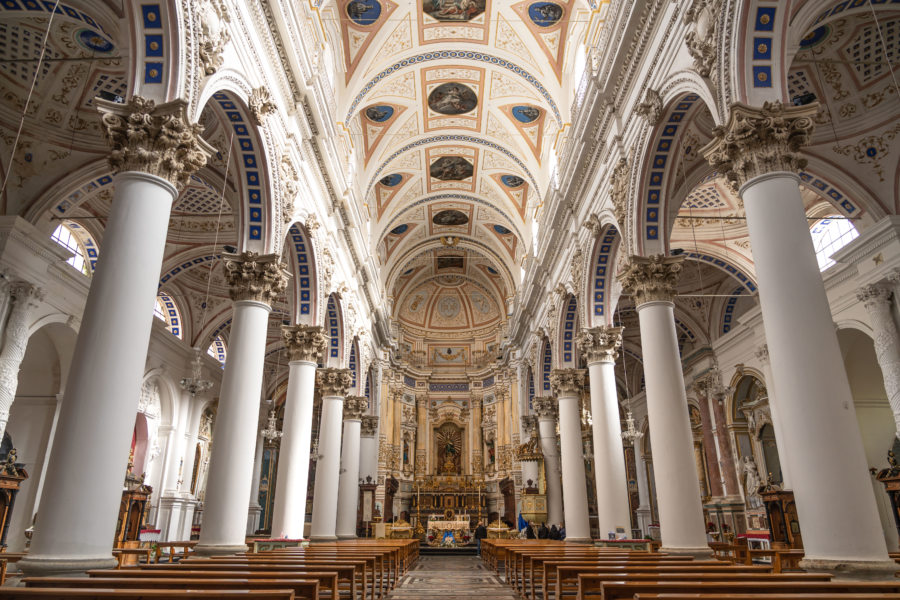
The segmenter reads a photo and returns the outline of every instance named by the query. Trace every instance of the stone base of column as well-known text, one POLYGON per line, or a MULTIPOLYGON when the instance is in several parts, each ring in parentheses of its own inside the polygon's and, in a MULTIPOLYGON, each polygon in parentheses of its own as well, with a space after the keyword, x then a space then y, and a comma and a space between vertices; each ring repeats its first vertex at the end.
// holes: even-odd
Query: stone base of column
POLYGON ((659 550, 659 552, 682 556, 691 556, 697 559, 708 559, 712 557, 712 549, 707 546, 695 548, 675 548, 662 546, 659 550))
POLYGON ((808 572, 825 572, 833 574, 836 580, 889 581, 896 582, 895 574, 900 569, 900 565, 891 560, 883 561, 858 561, 811 559, 804 559, 799 562, 799 567, 808 572))
POLYGON ((339 539, 337 536, 311 536, 309 540, 311 544, 317 543, 328 542, 333 542, 339 539))
POLYGON ((592 544, 593 540, 590 538, 576 538, 566 537, 565 542, 575 544, 592 544))
POLYGON ((248 520, 246 532, 248 536, 255 534, 259 527, 259 521, 262 510, 262 507, 257 504, 255 505, 251 505, 248 510, 248 520))
POLYGON ((25 557, 17 563, 18 568, 28 577, 76 576, 84 575, 86 571, 94 569, 112 569, 117 567, 117 560, 111 556, 104 557, 77 559, 29 557, 25 557))
POLYGON ((199 545, 199 544, 193 548, 193 554, 199 557, 221 556, 235 554, 248 551, 249 547, 245 545, 199 545))

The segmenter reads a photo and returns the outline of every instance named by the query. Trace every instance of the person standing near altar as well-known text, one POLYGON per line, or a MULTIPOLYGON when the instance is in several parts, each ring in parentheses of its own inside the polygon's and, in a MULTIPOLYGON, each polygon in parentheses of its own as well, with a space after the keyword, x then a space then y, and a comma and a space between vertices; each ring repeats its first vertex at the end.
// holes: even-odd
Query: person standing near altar
POLYGON ((476 541, 477 549, 478 556, 481 556, 481 540, 487 537, 487 532, 486 528, 483 523, 479 521, 474 533, 474 537, 476 541))

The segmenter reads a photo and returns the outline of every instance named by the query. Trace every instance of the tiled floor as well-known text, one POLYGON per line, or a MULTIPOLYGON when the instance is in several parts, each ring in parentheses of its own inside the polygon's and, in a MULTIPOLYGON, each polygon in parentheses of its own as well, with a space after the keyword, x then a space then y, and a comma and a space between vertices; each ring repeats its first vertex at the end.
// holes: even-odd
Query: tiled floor
POLYGON ((479 558, 471 556, 460 557, 454 556, 423 556, 387 598, 391 600, 434 599, 450 600, 479 598, 481 600, 515 600, 516 596, 510 587, 501 582, 494 573, 484 567, 479 558))

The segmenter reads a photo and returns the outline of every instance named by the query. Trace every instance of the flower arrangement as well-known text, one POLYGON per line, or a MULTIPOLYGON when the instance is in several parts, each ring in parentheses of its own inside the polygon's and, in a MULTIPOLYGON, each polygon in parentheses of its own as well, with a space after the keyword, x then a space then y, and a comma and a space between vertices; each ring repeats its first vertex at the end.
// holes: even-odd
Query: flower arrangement
POLYGON ((462 541, 467 544, 470 539, 470 536, 468 535, 463 535, 462 537, 462 541))
POLYGON ((435 536, 433 535, 429 535, 427 538, 427 539, 429 542, 433 542, 435 538, 435 536))
MULTIPOLYGON (((717 531, 717 527, 715 523, 711 521, 707 523, 706 528, 707 532, 710 533, 715 532, 717 531)), ((723 524, 723 528, 725 527, 723 524)))
POLYGON ((722 526, 722 532, 724 533, 728 533, 731 531, 731 527, 727 523, 723 523, 722 526))

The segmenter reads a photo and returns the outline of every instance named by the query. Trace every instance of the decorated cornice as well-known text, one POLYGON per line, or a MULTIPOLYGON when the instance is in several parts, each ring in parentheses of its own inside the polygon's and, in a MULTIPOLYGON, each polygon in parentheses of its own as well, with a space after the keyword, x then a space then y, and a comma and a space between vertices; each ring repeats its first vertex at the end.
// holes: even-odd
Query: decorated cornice
POLYGON ((348 396, 344 398, 343 407, 343 420, 360 420, 365 412, 368 408, 368 399, 364 396, 348 396))
POLYGON ((373 437, 376 433, 378 428, 379 417, 374 415, 363 415, 361 418, 361 436, 373 437))
POLYGON ((157 105, 154 101, 135 95, 125 104, 95 99, 111 149, 109 160, 110 167, 117 173, 132 171, 149 173, 167 180, 180 191, 188 184, 192 174, 207 164, 207 157, 213 153, 213 148, 200 137, 203 127, 199 124, 189 122, 187 115, 188 104, 181 100, 157 105))
POLYGON ((565 396, 569 396, 580 393, 584 386, 586 371, 583 369, 555 369, 550 372, 549 378, 552 388, 557 397, 565 396))
POLYGON ((226 280, 229 286, 230 297, 234 301, 252 300, 264 303, 271 306, 286 288, 289 274, 279 256, 275 254, 261 255, 255 252, 250 251, 239 254, 222 254, 225 261, 226 280))
POLYGON ((552 397, 539 397, 537 396, 532 398, 532 407, 539 420, 548 419, 556 419, 558 412, 558 407, 557 400, 552 397))
POLYGON ((619 274, 619 279, 625 291, 632 296, 637 306, 654 301, 672 302, 676 294, 676 285, 683 266, 684 256, 652 255, 648 257, 631 256, 625 264, 623 271, 619 274))
POLYGON ((735 191, 754 178, 772 172, 798 172, 806 166, 807 161, 799 155, 800 148, 808 144, 814 127, 814 118, 818 111, 818 103, 801 106, 785 106, 781 102, 765 103, 760 109, 740 103, 733 103, 728 124, 713 128, 714 140, 702 149, 703 154, 720 175, 724 175, 735 191))
POLYGON ((618 356, 618 349, 622 344, 622 337, 623 327, 605 326, 583 329, 576 338, 576 342, 580 351, 585 358, 588 365, 598 362, 605 362, 614 363, 618 356))
POLYGON ((327 348, 328 340, 324 333, 324 327, 318 326, 295 325, 282 327, 282 337, 287 350, 290 361, 304 361, 316 363, 324 354, 327 348))
POLYGON ((316 373, 316 386, 323 397, 345 397, 350 388, 352 380, 351 372, 349 369, 333 368, 319 368, 316 373))

